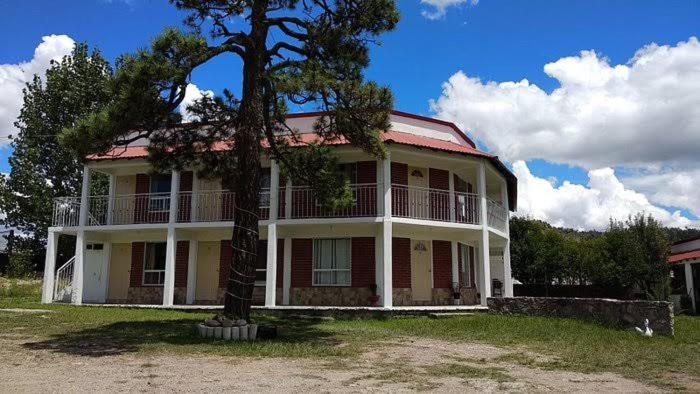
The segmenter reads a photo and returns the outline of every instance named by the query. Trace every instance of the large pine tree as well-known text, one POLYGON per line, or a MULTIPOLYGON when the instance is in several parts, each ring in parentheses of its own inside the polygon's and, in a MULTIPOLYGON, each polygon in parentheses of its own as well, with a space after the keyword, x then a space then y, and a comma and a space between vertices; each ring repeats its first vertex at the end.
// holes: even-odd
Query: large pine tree
POLYGON ((225 299, 225 315, 237 318, 249 318, 256 260, 259 195, 262 152, 279 163, 285 175, 314 188, 322 201, 330 205, 347 203, 350 195, 346 180, 338 176, 336 161, 324 142, 343 138, 373 155, 382 158, 385 153, 379 134, 388 129, 393 99, 390 91, 364 79, 363 70, 369 65, 369 47, 381 33, 392 30, 399 20, 395 0, 170 0, 174 5, 188 13, 185 24, 189 29, 186 33, 170 28, 156 38, 149 49, 121 58, 112 88, 113 101, 104 110, 94 113, 63 134, 63 141, 84 154, 105 152, 115 145, 124 145, 144 137, 150 139, 149 158, 157 170, 197 168, 202 176, 221 176, 227 187, 235 191, 236 214, 232 240, 233 254, 225 299), (235 55, 242 61, 242 83, 238 97, 226 89, 221 97, 202 99, 190 108, 200 121, 182 126, 176 110, 182 102, 193 70, 223 54, 235 55), (321 141, 301 150, 289 148, 299 132, 286 126, 285 118, 289 104, 324 111, 314 128, 321 141), (201 33, 208 29, 208 39, 201 33), (221 143, 227 148, 223 153, 221 143))
POLYGON ((36 255, 40 255, 46 242, 47 228, 51 225, 53 205, 53 199, 57 197, 79 195, 82 177, 82 164, 76 156, 58 142, 58 136, 64 128, 74 126, 79 119, 99 109, 109 101, 108 83, 112 75, 112 68, 97 50, 90 52, 87 44, 77 44, 71 53, 58 62, 53 61, 43 77, 36 75, 24 88, 23 106, 15 125, 19 132, 12 137, 12 154, 9 160, 11 170, 8 176, 3 177, 0 198, 0 208, 7 216, 1 220, 4 225, 16 228, 22 249, 28 249, 36 255))

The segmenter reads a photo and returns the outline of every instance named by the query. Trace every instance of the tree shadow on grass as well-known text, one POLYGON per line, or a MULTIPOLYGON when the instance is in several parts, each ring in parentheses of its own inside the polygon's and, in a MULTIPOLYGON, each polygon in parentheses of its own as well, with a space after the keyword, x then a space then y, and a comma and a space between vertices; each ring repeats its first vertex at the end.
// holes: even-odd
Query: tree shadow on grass
POLYGON ((196 319, 154 320, 142 321, 124 321, 52 335, 49 339, 22 344, 24 348, 31 350, 47 350, 66 354, 90 357, 103 357, 137 352, 150 345, 163 345, 163 350, 178 351, 178 347, 184 348, 193 345, 202 345, 201 352, 206 353, 239 355, 246 356, 275 355, 284 356, 286 348, 313 348, 318 351, 337 347, 342 342, 334 337, 332 332, 323 330, 318 327, 319 319, 280 319, 263 317, 256 320, 259 325, 277 325, 278 335, 275 339, 263 340, 252 342, 226 341, 200 337, 195 326, 202 320, 196 319))

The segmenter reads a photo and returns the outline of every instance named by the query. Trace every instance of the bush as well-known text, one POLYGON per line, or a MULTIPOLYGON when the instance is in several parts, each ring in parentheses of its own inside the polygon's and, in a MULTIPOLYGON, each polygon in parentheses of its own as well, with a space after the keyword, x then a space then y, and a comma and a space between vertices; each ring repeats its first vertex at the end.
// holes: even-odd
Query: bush
POLYGON ((19 251, 14 253, 10 256, 7 268, 7 276, 13 278, 27 278, 33 276, 36 267, 35 266, 34 259, 32 254, 25 252, 21 252, 19 251))

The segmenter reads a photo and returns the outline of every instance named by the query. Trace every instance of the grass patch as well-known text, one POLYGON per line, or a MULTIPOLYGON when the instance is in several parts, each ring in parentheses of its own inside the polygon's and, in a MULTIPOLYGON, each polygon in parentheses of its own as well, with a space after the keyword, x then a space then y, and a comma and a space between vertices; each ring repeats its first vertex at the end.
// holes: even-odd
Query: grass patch
MULTIPOLYGON (((673 375, 684 375, 691 379, 700 380, 700 317, 677 316, 675 320, 675 338, 661 337, 645 338, 633 332, 615 330, 575 320, 478 314, 440 319, 419 318, 358 320, 279 319, 267 316, 255 316, 258 323, 275 324, 279 327, 279 336, 276 340, 251 343, 215 341, 199 338, 194 329, 194 324, 210 317, 211 313, 159 310, 43 305, 39 303, 39 285, 16 282, 10 285, 4 279, 0 308, 33 308, 54 310, 52 314, 21 314, 0 312, 0 336, 31 338, 26 347, 90 356, 136 352, 167 352, 232 356, 269 357, 309 357, 323 359, 329 365, 347 365, 353 358, 371 347, 381 346, 384 341, 401 337, 424 337, 456 342, 480 342, 513 350, 494 360, 484 360, 475 364, 487 366, 490 362, 519 364, 544 369, 559 369, 583 372, 613 372, 640 381, 673 388, 673 375), (545 355, 545 362, 534 358, 533 353, 545 355)), ((391 381, 411 372, 399 370, 380 379, 391 381)), ((459 373, 450 362, 439 371, 459 373)), ((468 360, 469 354, 454 354, 468 360)))

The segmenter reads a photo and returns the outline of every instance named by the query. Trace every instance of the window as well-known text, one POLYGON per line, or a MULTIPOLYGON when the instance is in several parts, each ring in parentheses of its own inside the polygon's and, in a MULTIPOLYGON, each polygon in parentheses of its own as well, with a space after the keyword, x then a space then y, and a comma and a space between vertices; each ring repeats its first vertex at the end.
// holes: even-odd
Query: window
POLYGON ((459 245, 461 257, 460 266, 461 271, 462 269, 462 286, 467 287, 471 287, 470 256, 470 247, 466 245, 460 243, 459 245))
POLYGON ((145 249, 143 279, 143 285, 148 286, 161 286, 164 284, 165 272, 166 250, 166 243, 162 242, 160 243, 147 243, 145 249))
POLYGON ((171 175, 156 175, 150 177, 149 211, 154 212, 165 212, 169 211, 169 205, 171 186, 171 175))
POLYGON ((351 239, 317 239, 313 241, 313 286, 349 286, 351 282, 351 239))

